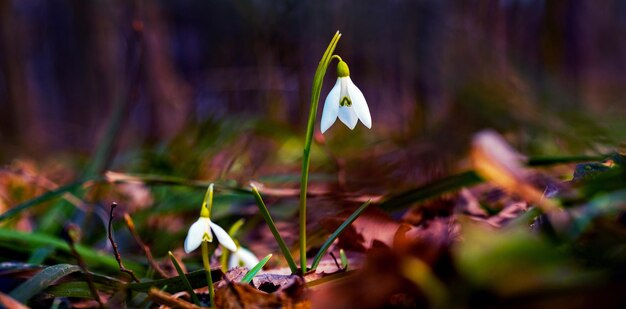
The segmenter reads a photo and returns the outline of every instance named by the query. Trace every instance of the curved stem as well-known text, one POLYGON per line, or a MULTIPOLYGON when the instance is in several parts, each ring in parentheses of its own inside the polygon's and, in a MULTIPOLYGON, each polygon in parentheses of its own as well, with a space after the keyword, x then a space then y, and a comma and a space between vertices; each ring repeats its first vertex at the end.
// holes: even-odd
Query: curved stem
POLYGON ((306 200, 310 159, 311 144, 313 139, 313 134, 316 118, 317 109, 324 76, 333 53, 341 34, 337 31, 328 46, 319 64, 315 74, 312 88, 310 109, 303 153, 303 159, 301 177, 300 199, 299 212, 299 231, 300 251, 301 275, 304 275, 307 270, 306 245, 306 200))
POLYGON ((334 59, 336 59, 341 62, 342 61, 343 61, 341 57, 337 55, 333 55, 331 58, 331 60, 334 59))

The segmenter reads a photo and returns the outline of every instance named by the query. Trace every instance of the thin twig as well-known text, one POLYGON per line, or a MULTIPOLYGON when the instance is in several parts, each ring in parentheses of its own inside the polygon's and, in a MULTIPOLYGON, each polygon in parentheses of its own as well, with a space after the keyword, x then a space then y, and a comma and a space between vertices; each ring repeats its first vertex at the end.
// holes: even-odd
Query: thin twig
POLYGON ((67 235, 66 240, 70 248, 71 253, 76 259, 78 264, 85 276, 90 292, 101 308, 104 307, 97 290, 90 272, 88 270, 84 261, 81 256, 76 249, 75 245, 78 240, 79 228, 75 225, 70 223, 66 227, 65 231, 67 235))
POLYGON ((173 308, 193 309, 197 309, 202 308, 186 301, 175 298, 174 296, 166 292, 160 290, 154 287, 153 287, 148 291, 148 295, 154 302, 173 308))
POLYGON ((141 281, 137 277, 132 270, 125 268, 122 261, 121 256, 119 253, 117 245, 114 240, 112 236, 112 228, 113 214, 114 210, 117 206, 117 203, 113 202, 111 206, 109 217, 108 230, 108 237, 114 251, 115 258, 119 266, 121 272, 129 274, 135 282, 139 283, 141 281))
POLYGON ((127 226, 131 234, 137 243, 141 246, 144 251, 148 261, 153 269, 163 278, 168 278, 168 276, 158 264, 154 259, 150 249, 142 240, 136 230, 134 223, 132 219, 128 213, 124 213, 124 218, 127 226))
POLYGON ((339 270, 342 270, 342 268, 338 262, 337 259, 333 253, 334 252, 329 252, 329 253, 333 259, 336 265, 339 270))

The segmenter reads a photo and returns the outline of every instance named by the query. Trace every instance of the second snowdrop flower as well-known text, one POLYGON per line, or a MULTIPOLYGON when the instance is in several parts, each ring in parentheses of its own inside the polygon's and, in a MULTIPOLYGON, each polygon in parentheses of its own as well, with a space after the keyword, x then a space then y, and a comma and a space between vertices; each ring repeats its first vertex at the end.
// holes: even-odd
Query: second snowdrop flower
POLYGON ((338 58, 339 62, 337 66, 337 72, 338 78, 334 86, 326 98, 321 120, 321 132, 324 133, 338 118, 347 126, 353 130, 359 119, 367 128, 371 128, 371 117, 367 103, 361 91, 351 80, 348 65, 340 57, 335 55, 333 58, 338 58))
POLYGON ((240 246, 237 250, 233 252, 229 259, 228 268, 230 269, 242 265, 250 269, 251 269, 259 263, 258 258, 250 251, 240 246))
POLYGON ((187 254, 199 247, 203 241, 212 242, 214 235, 222 246, 232 251, 237 251, 237 246, 233 240, 224 229, 210 220, 210 215, 212 206, 213 190, 213 184, 211 184, 208 189, 203 202, 200 217, 196 222, 191 225, 184 243, 184 249, 187 254))

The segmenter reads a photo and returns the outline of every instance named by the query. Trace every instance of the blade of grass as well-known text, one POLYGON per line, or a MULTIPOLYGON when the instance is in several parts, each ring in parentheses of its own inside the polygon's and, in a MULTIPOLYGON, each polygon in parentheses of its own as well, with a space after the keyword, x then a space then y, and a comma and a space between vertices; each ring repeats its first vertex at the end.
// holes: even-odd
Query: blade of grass
POLYGON ((344 250, 342 249, 340 249, 340 257, 342 264, 342 266, 344 270, 348 270, 348 260, 344 250))
POLYGON ((264 266, 269 260, 272 256, 272 254, 269 254, 264 258, 251 269, 247 272, 245 276, 241 279, 240 283, 250 283, 251 281, 254 277, 264 266))
MULTIPOLYGON (((66 242, 59 238, 39 233, 26 233, 10 229, 0 228, 0 247, 9 248, 17 248, 25 252, 33 252, 38 248, 46 246, 50 246, 55 249, 69 254, 70 250, 69 246, 66 242)), ((118 265, 113 257, 94 250, 88 247, 81 245, 76 245, 76 249, 84 259, 86 263, 96 267, 101 267, 106 268, 111 271, 118 271, 118 265)), ((144 268, 138 264, 127 260, 126 266, 130 269, 139 273, 144 273, 144 268)))
POLYGON ((185 186, 190 187, 197 187, 205 189, 211 184, 214 184, 215 190, 230 191, 244 193, 250 193, 249 190, 232 185, 232 181, 224 180, 226 181, 215 181, 195 180, 172 176, 152 174, 119 173, 121 172, 106 171, 105 176, 105 180, 111 183, 137 183, 149 185, 185 186))
POLYGON ((35 295, 39 293, 59 279, 68 275, 74 272, 77 272, 81 270, 79 266, 67 264, 59 264, 47 267, 11 291, 10 296, 15 299, 23 303, 25 303, 35 295))
POLYGON ((178 273, 180 278, 185 285, 187 290, 195 305, 200 306, 200 302, 192 287, 192 286, 182 269, 177 260, 171 252, 168 252, 168 253, 173 265, 174 265, 178 273))
POLYGON ((317 267, 323 256, 331 245, 343 231, 347 227, 358 218, 358 217, 371 203, 371 201, 368 201, 363 204, 348 217, 326 241, 321 247, 315 257, 311 266, 311 270, 315 270, 317 267))
MULTIPOLYGON (((174 293, 187 289, 185 284, 179 276, 170 278, 147 281, 142 281, 142 283, 130 283, 125 286, 130 290, 147 293, 151 287, 157 287, 162 288, 166 286, 168 287, 163 290, 169 293, 174 293)), ((206 277, 204 268, 186 274, 187 281, 191 283, 191 287, 198 288, 206 286, 206 277)), ((222 277, 222 273, 218 270, 212 270, 211 274, 218 282, 222 277)))
POLYGON ((27 201, 19 204, 7 211, 0 215, 0 222, 10 218, 34 206, 61 196, 65 193, 76 189, 80 187, 84 184, 93 179, 83 179, 67 185, 63 186, 51 191, 49 191, 37 197, 27 201))
MULTIPOLYGON (((38 293, 34 299, 37 300, 61 297, 71 297, 92 298, 92 294, 86 280, 86 273, 82 272, 76 272, 63 277, 62 283, 56 283, 47 287, 42 292, 38 293)), ((92 278, 94 283, 99 291, 110 295, 121 289, 125 283, 115 278, 110 277, 90 272, 89 274, 92 278)))
POLYGON ((547 166, 551 165, 572 163, 585 162, 593 162, 602 161, 608 156, 604 155, 591 156, 581 155, 575 156, 549 156, 533 157, 529 158, 526 164, 528 166, 547 166))
MULTIPOLYGON (((472 186, 481 183, 483 180, 473 171, 468 171, 458 174, 449 176, 413 189, 394 195, 388 197, 378 205, 380 208, 389 212, 400 210, 413 203, 436 197, 444 193, 454 191, 464 187, 472 186)), ((526 165, 532 167, 590 161, 601 161, 605 156, 587 156, 581 155, 579 156, 565 156, 543 157, 530 157, 526 165)))
MULTIPOLYGON (((72 281, 70 282, 65 282, 58 284, 52 285, 47 288, 34 299, 45 299, 61 297, 93 298, 89 286, 87 282, 81 281, 72 281)), ((107 286, 103 284, 96 283, 96 288, 101 292, 111 295, 118 290, 111 287, 107 286)))
POLYGON ((462 173, 450 176, 444 178, 404 192, 389 197, 379 204, 379 207, 384 210, 390 212, 400 210, 413 203, 435 197, 447 192, 454 191, 464 187, 471 186, 482 182, 483 180, 473 171, 467 171, 462 173))
POLYGON ((27 259, 27 263, 35 265, 39 265, 43 264, 46 259, 54 252, 54 248, 49 246, 45 246, 47 247, 42 247, 38 248, 32 252, 28 260, 27 259))
POLYGON ((254 196, 258 206, 259 210, 270 230, 277 242, 293 274, 297 273, 298 269, 289 249, 283 239, 280 235, 260 194, 258 190, 255 185, 251 184, 252 192, 254 196))
POLYGON ((305 287, 310 288, 323 284, 340 280, 347 279, 347 278, 356 274, 356 270, 351 270, 353 271, 338 272, 331 275, 326 276, 316 280, 310 281, 305 283, 305 287))

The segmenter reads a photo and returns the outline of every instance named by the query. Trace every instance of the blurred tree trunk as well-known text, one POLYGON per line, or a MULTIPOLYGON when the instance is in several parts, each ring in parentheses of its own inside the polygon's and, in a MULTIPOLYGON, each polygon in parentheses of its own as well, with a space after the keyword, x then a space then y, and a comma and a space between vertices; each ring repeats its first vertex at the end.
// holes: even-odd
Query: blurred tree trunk
MULTIPOLYGON (((25 20, 19 14, 15 14, 11 1, 0 1, 0 68, 2 72, 2 79, 0 79, 4 84, 0 88, 5 90, 4 97, 0 97, 2 109, 0 116, 0 138, 14 146, 15 150, 8 149, 6 157, 12 157, 13 153, 17 148, 21 151, 32 152, 38 149, 38 124, 35 112, 35 107, 29 91, 30 83, 25 71, 26 66, 24 56, 25 50, 24 41, 30 34, 25 20)), ((6 151, 0 151, 0 156, 6 151)))

